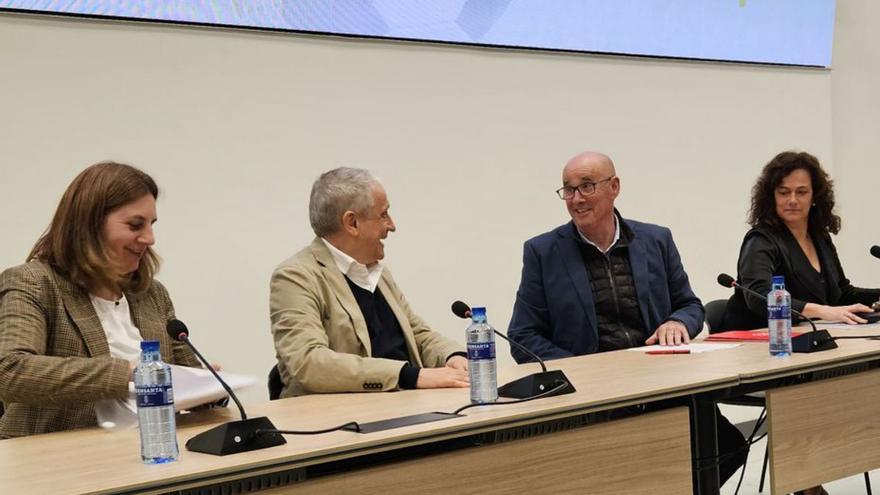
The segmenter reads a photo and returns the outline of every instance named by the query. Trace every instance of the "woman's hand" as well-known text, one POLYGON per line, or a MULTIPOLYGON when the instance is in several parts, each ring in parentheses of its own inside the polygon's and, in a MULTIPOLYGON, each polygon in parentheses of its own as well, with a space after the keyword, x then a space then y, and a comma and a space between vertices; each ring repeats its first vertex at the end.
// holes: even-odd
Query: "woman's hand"
POLYGON ((845 306, 830 306, 808 303, 805 307, 803 312, 806 317, 813 318, 817 317, 823 320, 853 324, 853 325, 867 322, 866 320, 858 316, 857 313, 872 312, 871 308, 863 304, 856 304, 845 306))

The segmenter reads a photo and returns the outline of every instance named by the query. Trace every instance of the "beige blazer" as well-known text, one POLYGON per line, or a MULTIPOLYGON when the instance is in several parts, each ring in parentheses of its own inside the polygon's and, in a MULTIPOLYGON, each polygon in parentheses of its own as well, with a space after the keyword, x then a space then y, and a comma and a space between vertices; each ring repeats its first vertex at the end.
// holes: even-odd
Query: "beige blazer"
MULTIPOLYGON (((319 237, 311 244, 278 266, 271 277, 270 313, 279 371, 285 385, 281 397, 287 397, 309 393, 324 393, 391 390, 398 387, 398 375, 405 362, 371 357, 371 343, 365 320, 347 282, 335 263, 330 252, 319 237)), ((441 367, 452 353, 463 351, 463 347, 431 330, 426 323, 413 312, 386 267, 383 272, 378 286, 401 325, 409 352, 411 364, 421 367, 441 367)))
MULTIPOLYGON (((0 399, 7 409, 0 421, 0 439, 97 425, 92 402, 102 399, 124 398, 128 395, 130 375, 129 363, 125 360, 111 357, 105 333, 86 291, 75 285, 41 261, 34 261, 9 269, 0 274, 0 399)), ((198 367, 198 361, 185 344, 173 341, 165 332, 166 322, 175 315, 167 290, 155 280, 150 290, 140 295, 127 293, 133 323, 145 340, 159 340, 164 361, 198 367)))

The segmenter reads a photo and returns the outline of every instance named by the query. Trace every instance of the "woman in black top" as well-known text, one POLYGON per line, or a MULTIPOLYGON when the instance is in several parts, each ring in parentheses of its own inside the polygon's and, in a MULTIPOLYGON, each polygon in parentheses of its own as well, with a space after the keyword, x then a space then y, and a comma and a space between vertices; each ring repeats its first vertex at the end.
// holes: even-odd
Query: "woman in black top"
MULTIPOLYGON (((761 294, 770 292, 772 275, 784 275, 786 288, 791 294, 793 308, 808 317, 854 324, 866 322, 858 314, 871 311, 870 305, 880 298, 880 289, 865 289, 854 287, 846 277, 830 235, 840 231, 840 218, 834 212, 833 184, 815 157, 806 152, 788 152, 779 153, 764 168, 752 191, 751 206, 748 221, 752 228, 745 236, 738 259, 738 283, 761 294)), ((724 322, 726 329, 751 329, 767 327, 766 301, 737 290, 728 302, 724 322)))

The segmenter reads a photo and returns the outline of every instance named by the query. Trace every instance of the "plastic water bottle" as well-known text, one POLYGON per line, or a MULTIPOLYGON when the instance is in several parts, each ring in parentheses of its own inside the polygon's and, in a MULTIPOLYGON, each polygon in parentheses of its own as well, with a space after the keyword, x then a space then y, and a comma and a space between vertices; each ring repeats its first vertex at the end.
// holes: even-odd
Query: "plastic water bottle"
POLYGON ((134 381, 137 399, 138 416, 141 444, 141 455, 143 462, 149 464, 170 462, 177 459, 179 452, 177 441, 171 370, 169 365, 161 360, 159 341, 141 341, 141 360, 134 372, 134 381))
POLYGON ((791 296, 785 289, 784 276, 772 276, 772 288, 767 297, 769 344, 770 355, 781 357, 790 356, 792 349, 791 296))
POLYGON ((472 323, 466 328, 466 335, 470 388, 470 398, 472 403, 485 403, 497 401, 498 395, 496 373, 496 359, 494 329, 487 323, 486 311, 485 307, 473 307, 472 312, 472 323))

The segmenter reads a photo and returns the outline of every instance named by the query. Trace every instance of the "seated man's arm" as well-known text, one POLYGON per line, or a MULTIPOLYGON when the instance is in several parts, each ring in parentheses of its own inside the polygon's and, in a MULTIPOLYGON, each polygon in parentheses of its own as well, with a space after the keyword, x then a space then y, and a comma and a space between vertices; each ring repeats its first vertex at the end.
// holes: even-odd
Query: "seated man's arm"
POLYGON ((418 369, 417 379, 415 383, 415 388, 431 388, 464 387, 469 386, 466 354, 461 345, 432 330, 419 316, 414 313, 386 267, 384 276, 392 293, 385 296, 395 298, 401 309, 405 314, 413 334, 424 368, 418 369))
POLYGON ((700 300, 694 293, 690 286, 688 277, 682 265, 680 255, 673 240, 671 233, 667 228, 666 232, 665 247, 667 282, 672 312, 647 341, 648 345, 655 344, 668 345, 686 343, 701 332, 705 314, 704 309, 700 300))
POLYGON ((322 318, 326 303, 315 279, 318 275, 296 266, 285 266, 276 270, 271 279, 270 310, 273 336, 277 354, 290 374, 306 392, 319 393, 379 391, 398 388, 398 376, 405 362, 387 359, 364 357, 351 353, 334 351, 330 346, 329 338, 322 318))
MULTIPOLYGON (((517 291, 516 299, 510 324, 508 330, 508 335, 511 339, 527 348, 543 359, 553 359, 571 357, 572 353, 557 346, 551 340, 552 329, 539 256, 529 242, 524 244, 523 265, 520 285, 517 291)), ((534 361, 533 357, 511 345, 511 353, 514 359, 519 363, 534 361)))

